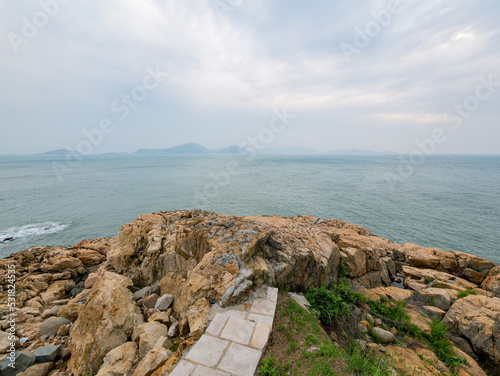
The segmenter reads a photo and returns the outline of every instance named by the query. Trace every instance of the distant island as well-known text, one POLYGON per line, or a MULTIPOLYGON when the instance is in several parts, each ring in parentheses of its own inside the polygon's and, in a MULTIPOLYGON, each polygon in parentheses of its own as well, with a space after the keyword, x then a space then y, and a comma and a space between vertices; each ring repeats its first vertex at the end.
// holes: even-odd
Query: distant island
MULTIPOLYGON (((140 149, 132 153, 108 152, 99 155, 121 155, 126 154, 149 155, 241 155, 250 154, 251 151, 235 145, 219 149, 209 149, 202 145, 197 143, 187 143, 182 145, 161 149, 140 149)), ((257 154, 266 155, 394 155, 398 153, 388 151, 379 152, 371 150, 347 149, 336 149, 323 152, 317 150, 309 147, 299 146, 282 146, 284 147, 268 148, 259 150, 257 154)), ((65 156, 76 152, 68 149, 57 149, 36 155, 55 156, 65 156)))
POLYGON ((199 144, 195 143, 188 143, 182 145, 164 149, 139 149, 132 154, 188 154, 193 155, 216 154, 247 154, 250 152, 245 149, 238 146, 232 146, 225 148, 220 149, 210 150, 203 146, 199 144))

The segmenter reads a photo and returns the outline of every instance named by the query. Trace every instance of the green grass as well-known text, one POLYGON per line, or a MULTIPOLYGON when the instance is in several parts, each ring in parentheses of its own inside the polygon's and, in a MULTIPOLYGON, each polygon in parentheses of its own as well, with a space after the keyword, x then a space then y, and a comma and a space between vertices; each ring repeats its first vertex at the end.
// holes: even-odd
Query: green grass
POLYGON ((448 326, 443 322, 438 319, 434 319, 431 324, 431 334, 426 336, 430 348, 443 363, 453 372, 462 364, 467 364, 466 360, 458 356, 455 352, 452 344, 448 339, 448 326))
POLYGON ((272 356, 268 359, 263 359, 259 374, 262 376, 284 376, 288 374, 289 369, 289 365, 287 364, 281 365, 276 363, 274 356, 272 356))
POLYGON ((346 359, 349 371, 354 375, 363 376, 384 376, 393 375, 391 365, 386 361, 380 358, 376 358, 366 351, 362 351, 356 344, 350 344, 346 350, 346 359))
POLYGON ((281 312, 278 312, 280 317, 288 319, 286 324, 282 323, 277 325, 276 329, 284 336, 285 343, 280 345, 283 350, 271 350, 275 352, 267 354, 267 358, 262 361, 259 371, 261 376, 282 376, 286 375, 303 376, 340 376, 332 368, 332 364, 340 355, 340 349, 334 344, 330 340, 326 334, 322 329, 317 317, 312 313, 305 310, 293 300, 289 299, 281 308, 281 312), (276 357, 277 352, 284 350, 289 355, 281 360, 289 358, 287 363, 279 362, 276 357), (312 348, 316 348, 315 350, 311 351, 312 348))
MULTIPOLYGON (((344 349, 332 342, 322 329, 320 323, 315 315, 299 306, 294 300, 288 300, 279 313, 280 317, 289 318, 290 324, 278 324, 276 329, 284 335, 287 343, 284 348, 292 361, 280 364, 276 359, 276 353, 267 353, 267 358, 262 361, 259 376, 338 376, 343 375, 368 376, 393 376, 393 365, 382 357, 375 357, 368 351, 362 351, 356 342, 352 340, 344 349), (332 370, 332 362, 337 365, 332 370)), ((403 304, 391 306, 386 302, 375 302, 352 290, 345 280, 334 288, 334 293, 339 295, 346 306, 353 303, 371 303, 370 307, 381 314, 387 316, 386 320, 409 320, 404 313, 403 304)), ((332 294, 325 294, 325 287, 318 293, 309 295, 310 298, 314 298, 316 303, 322 303, 325 296, 331 298, 332 294)), ((343 310, 344 305, 336 306, 332 303, 333 309, 343 310)), ((330 315, 324 316, 330 321, 330 315)), ((338 298, 333 301, 338 303, 338 298)))
MULTIPOLYGON (((384 298, 379 301, 367 298, 357 292, 353 291, 348 281, 342 280, 336 285, 331 288, 311 289, 307 297, 313 307, 321 312, 320 318, 323 324, 329 326, 340 323, 342 319, 341 313, 349 313, 349 306, 353 304, 365 304, 369 306, 373 316, 382 320, 386 327, 395 327, 398 331, 398 338, 406 335, 426 341, 429 347, 444 364, 453 372, 462 364, 467 364, 465 360, 456 354, 452 344, 448 338, 448 327, 439 320, 434 320, 431 324, 431 334, 427 333, 411 322, 410 318, 405 312, 405 302, 392 302, 384 298)), ((367 368, 354 350, 349 350, 349 363, 355 373, 357 368, 367 368)), ((472 292, 462 292, 468 295, 475 292, 467 289, 472 292)), ((374 369, 371 374, 376 374, 374 369)), ((381 369, 379 364, 377 369, 381 369)))
POLYGON ((172 346, 168 349, 171 351, 175 353, 178 350, 180 343, 181 342, 177 341, 172 344, 172 346))
POLYGON ((458 292, 457 297, 459 299, 466 297, 470 295, 476 295, 476 292, 474 290, 470 289, 467 290, 458 292))

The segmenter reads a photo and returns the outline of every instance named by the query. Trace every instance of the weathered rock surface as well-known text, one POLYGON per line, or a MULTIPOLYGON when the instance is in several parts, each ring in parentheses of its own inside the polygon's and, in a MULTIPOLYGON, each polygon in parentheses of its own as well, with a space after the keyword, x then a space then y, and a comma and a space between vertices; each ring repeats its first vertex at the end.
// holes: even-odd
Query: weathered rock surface
POLYGON ((69 375, 79 376, 83 374, 91 374, 99 369, 107 353, 126 342, 131 335, 138 321, 138 311, 133 294, 130 290, 132 282, 129 278, 110 272, 104 272, 96 282, 71 331, 70 349, 72 354, 68 366, 69 375))
POLYGON ((500 299, 472 295, 457 300, 446 314, 444 320, 453 330, 469 340, 473 347, 475 352, 479 354, 484 354, 488 360, 500 371, 500 299))
POLYGON ((149 376, 153 374, 152 373, 165 364, 165 363, 172 355, 174 353, 164 348, 158 348, 150 351, 145 356, 138 365, 132 376, 149 376))
POLYGON ((139 357, 144 357, 148 352, 154 348, 156 343, 160 337, 167 336, 168 332, 168 327, 156 321, 145 323, 138 327, 136 329, 133 333, 132 338, 134 340, 139 340, 139 357))
MULTIPOLYGON (((266 284, 297 292, 334 282, 338 277, 342 260, 342 272, 356 285, 368 290, 368 295, 398 302, 406 301, 406 311, 414 323, 426 332, 430 332, 430 317, 442 318, 453 327, 456 343, 462 343, 463 350, 498 367, 499 350, 497 307, 500 295, 500 265, 469 254, 422 247, 412 244, 398 244, 373 235, 365 228, 340 221, 301 216, 293 218, 276 216, 238 217, 194 210, 190 211, 164 212, 140 216, 136 221, 124 225, 116 238, 85 240, 71 247, 33 247, 0 261, 0 313, 7 313, 5 280, 7 265, 16 265, 16 302, 19 309, 17 335, 29 339, 19 349, 39 347, 40 336, 47 344, 69 346, 64 361, 71 354, 69 363, 63 363, 54 374, 79 376, 99 371, 99 376, 120 374, 127 367, 137 370, 142 356, 142 368, 146 374, 159 363, 166 345, 173 343, 176 336, 189 336, 194 339, 204 332, 211 305, 217 304, 223 307, 239 303, 259 287, 266 284), (477 294, 458 300, 458 291, 472 290, 477 294), (138 331, 145 321, 160 332, 161 337, 153 330, 138 331)), ((422 363, 422 359, 412 350, 408 348, 408 355, 413 361, 422 363)), ((365 317, 371 327, 378 319, 365 317)), ((0 321, 3 330, 9 327, 6 319, 0 321)), ((482 374, 476 370, 467 370, 472 374, 482 374)))
POLYGON ((52 369, 53 365, 52 361, 47 363, 43 363, 35 364, 29 367, 23 372, 17 375, 19 376, 47 376, 52 369))
POLYGON ((137 344, 131 341, 125 343, 118 347, 112 350, 106 355, 104 359, 103 364, 96 376, 122 376, 128 372, 132 367, 137 354, 137 344))
POLYGON ((496 297, 500 298, 500 266, 494 267, 496 268, 491 269, 488 275, 484 280, 482 283, 481 287, 486 290, 490 291, 496 295, 496 297))
POLYGON ((418 293, 420 297, 426 304, 434 306, 441 309, 445 311, 449 309, 451 305, 451 298, 449 290, 442 289, 436 288, 426 288, 418 293))

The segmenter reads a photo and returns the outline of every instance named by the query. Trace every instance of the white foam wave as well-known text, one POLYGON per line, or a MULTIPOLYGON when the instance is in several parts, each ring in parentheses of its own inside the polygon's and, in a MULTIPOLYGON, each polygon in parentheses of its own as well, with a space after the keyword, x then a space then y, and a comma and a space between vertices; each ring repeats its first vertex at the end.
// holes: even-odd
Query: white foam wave
POLYGON ((0 231, 0 244, 6 243, 38 235, 55 233, 63 230, 69 226, 64 224, 53 222, 47 222, 45 223, 31 224, 19 227, 14 227, 4 230, 0 231))

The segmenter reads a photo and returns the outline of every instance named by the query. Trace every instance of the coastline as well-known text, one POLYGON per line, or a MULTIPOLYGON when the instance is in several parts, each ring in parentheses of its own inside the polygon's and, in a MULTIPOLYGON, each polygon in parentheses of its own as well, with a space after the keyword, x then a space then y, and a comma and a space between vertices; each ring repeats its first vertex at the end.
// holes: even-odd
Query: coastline
MULTIPOLYGON (((496 328, 494 318, 500 319, 500 264, 472 255, 409 244, 399 244, 373 235, 366 228, 340 221, 303 216, 292 217, 270 216, 227 216, 196 210, 190 211, 162 212, 140 216, 136 221, 124 225, 116 238, 85 240, 71 247, 34 247, 0 260, 2 279, 2 302, 8 300, 8 265, 14 265, 16 278, 17 335, 16 348, 30 352, 39 347, 58 346, 65 356, 58 354, 52 366, 63 374, 77 375, 99 371, 109 351, 129 342, 144 342, 140 334, 132 335, 137 328, 148 323, 154 312, 133 295, 145 289, 160 296, 172 295, 168 324, 178 323, 176 337, 195 341, 206 329, 211 310, 214 306, 227 307, 242 303, 263 286, 278 287, 286 291, 305 292, 310 288, 333 284, 338 279, 341 265, 346 265, 350 282, 370 294, 418 302, 408 310, 419 316, 422 307, 432 307, 450 327, 456 339, 455 345, 471 359, 489 367, 500 364, 500 348, 495 347, 500 338, 500 328, 496 328), (472 311, 482 333, 493 333, 489 336, 477 336, 467 318, 472 311), (110 327, 119 327, 123 334, 105 343, 111 332, 105 331, 110 327), (457 298, 461 291, 475 291, 466 298, 457 298), (110 310, 120 312, 118 319, 109 315, 110 310)), ((1 308, 4 318, 9 307, 2 303, 1 308)), ((9 327, 5 317, 1 323, 4 331, 9 327)), ((138 358, 134 357, 130 367, 136 367, 138 358)))

